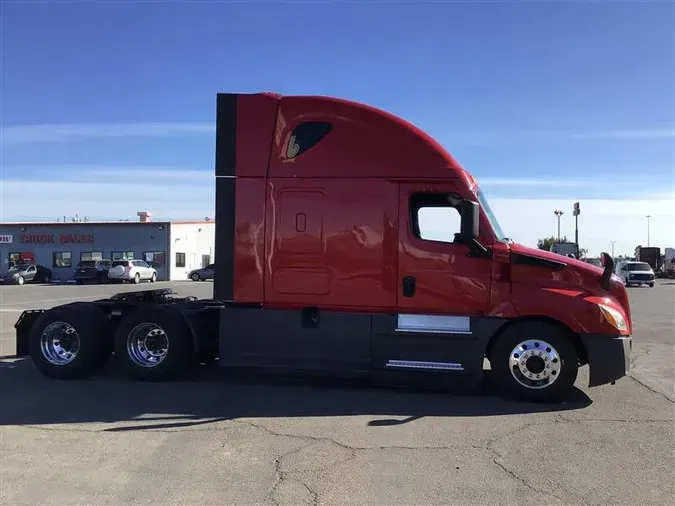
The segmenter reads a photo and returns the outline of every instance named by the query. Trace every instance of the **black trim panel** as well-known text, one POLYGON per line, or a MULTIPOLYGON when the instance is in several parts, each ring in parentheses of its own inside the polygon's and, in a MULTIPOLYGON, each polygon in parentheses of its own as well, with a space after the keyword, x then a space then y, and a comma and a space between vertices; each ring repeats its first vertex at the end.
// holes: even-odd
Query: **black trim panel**
POLYGON ((470 333, 444 333, 402 332, 396 331, 398 315, 384 315, 374 314, 373 319, 372 340, 372 360, 373 374, 378 382, 387 382, 395 376, 400 376, 405 382, 409 382, 411 374, 427 376, 454 376, 453 381, 461 381, 464 386, 474 387, 480 384, 483 374, 483 367, 485 352, 491 336, 508 320, 500 318, 470 317, 470 333), (446 367, 455 366, 455 370, 448 369, 392 367, 392 361, 409 361, 425 363, 441 363, 446 367))
POLYGON ((398 318, 397 314, 375 314, 328 311, 312 307, 293 310, 269 309, 229 304, 220 313, 219 364, 225 368, 280 374, 321 376, 333 378, 361 378, 377 384, 422 385, 443 388, 459 384, 465 387, 478 386, 482 379, 485 350, 492 335, 508 320, 500 318, 471 318, 471 333, 397 332, 398 318), (437 368, 431 362, 440 363, 437 368), (462 365, 453 368, 452 364, 462 365))
POLYGON ((512 253, 511 258, 512 264, 517 265, 539 267, 558 271, 567 267, 567 263, 559 261, 546 259, 529 255, 518 253, 512 253))
POLYGON ((630 359, 632 347, 632 339, 629 337, 621 337, 592 334, 581 334, 580 338, 587 352, 590 377, 588 386, 593 387, 606 384, 611 383, 627 375, 630 368, 630 359))
POLYGON ((217 265, 214 278, 214 300, 233 301, 234 283, 234 260, 235 252, 234 247, 235 225, 236 178, 216 178, 215 251, 215 257, 217 265))
POLYGON ((370 340, 371 314, 343 313, 307 308, 303 310, 284 310, 238 307, 222 308, 220 322, 220 364, 225 367, 246 368, 256 368, 294 373, 305 373, 335 377, 367 377, 370 369, 370 340))
POLYGON ((228 94, 218 93, 217 98, 216 127, 216 139, 215 170, 216 176, 236 176, 236 151, 237 117, 237 94, 228 94))
POLYGON ((216 222, 215 243, 215 254, 218 267, 215 274, 214 285, 214 299, 228 301, 233 299, 234 285, 234 248, 236 196, 236 186, 237 98, 237 94, 217 94, 216 140, 215 169, 216 179, 215 218, 216 222))

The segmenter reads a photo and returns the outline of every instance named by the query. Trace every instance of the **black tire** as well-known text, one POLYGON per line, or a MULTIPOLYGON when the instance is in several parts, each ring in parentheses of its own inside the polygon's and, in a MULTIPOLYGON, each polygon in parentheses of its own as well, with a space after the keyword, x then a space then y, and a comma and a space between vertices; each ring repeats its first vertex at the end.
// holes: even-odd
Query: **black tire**
POLYGON ((193 273, 191 277, 192 281, 196 281, 195 282, 202 280, 201 279, 198 273, 193 273))
POLYGON ((140 283, 140 276, 137 272, 137 274, 135 274, 133 279, 133 283, 136 284, 140 283))
POLYGON ((161 381, 175 379, 185 374, 195 362, 193 339, 192 333, 184 317, 176 310, 169 308, 157 306, 146 306, 127 314, 120 324, 115 334, 115 358, 121 367, 131 378, 148 381, 161 381), (131 338, 130 333, 138 326, 146 323, 155 325, 163 330, 168 346, 166 354, 161 362, 151 367, 144 367, 136 362, 130 353, 127 343, 131 338))
POLYGON ((654 283, 650 283, 649 286, 651 288, 652 288, 656 285, 654 283))
POLYGON ((156 281, 157 276, 155 272, 153 272, 151 276, 150 281, 151 283, 155 283, 156 281))
POLYGON ((18 276, 17 279, 17 285, 23 285, 25 284, 25 280, 23 276, 18 276))
MULTIPOLYGON (((496 383, 504 397, 532 402, 555 402, 563 400, 571 393, 578 374, 578 358, 575 346, 570 336, 558 326, 542 322, 523 322, 512 324, 503 331, 492 348, 489 359, 496 383), (543 388, 528 387, 519 382, 515 376, 520 376, 523 383, 533 384, 520 373, 520 369, 516 367, 512 373, 510 362, 513 350, 522 342, 533 341, 528 347, 528 354, 533 351, 545 357, 546 361, 532 356, 533 361, 539 361, 540 367, 544 367, 543 373, 559 369, 551 383, 543 388), (557 351, 558 360, 550 360, 552 354, 546 353, 553 350, 557 351)), ((523 358, 524 355, 514 354, 513 358, 523 358)), ((529 363, 528 359, 523 363, 529 363)))
POLYGON ((75 304, 56 307, 44 313, 37 319, 30 332, 30 350, 32 360, 38 370, 48 377, 59 379, 70 379, 83 378, 89 376, 104 364, 110 354, 110 344, 112 340, 107 319, 102 311, 97 307, 87 303, 73 303, 75 304), (42 334, 52 323, 63 322, 71 326, 76 332, 79 339, 79 349, 77 355, 70 363, 59 365, 54 363, 47 358, 48 350, 42 346, 42 334))

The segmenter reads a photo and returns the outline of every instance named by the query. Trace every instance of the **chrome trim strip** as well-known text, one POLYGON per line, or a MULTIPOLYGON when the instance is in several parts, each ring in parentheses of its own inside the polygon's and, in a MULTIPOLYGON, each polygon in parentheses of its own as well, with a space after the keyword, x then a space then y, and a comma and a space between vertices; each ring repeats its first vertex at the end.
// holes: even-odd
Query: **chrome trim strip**
POLYGON ((458 334, 472 334, 470 317, 466 316, 422 315, 424 314, 399 314, 396 331, 401 332, 441 333, 458 334))
POLYGON ((463 371, 464 369, 461 363, 439 362, 416 361, 400 360, 389 360, 386 364, 387 367, 433 370, 463 371))

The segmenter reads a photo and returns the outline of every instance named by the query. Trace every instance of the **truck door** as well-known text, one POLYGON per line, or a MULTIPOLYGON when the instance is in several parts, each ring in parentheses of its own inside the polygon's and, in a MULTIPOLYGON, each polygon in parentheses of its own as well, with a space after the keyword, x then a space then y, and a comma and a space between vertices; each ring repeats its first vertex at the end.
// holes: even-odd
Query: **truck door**
POLYGON ((447 196, 457 196, 459 188, 453 184, 445 183, 441 185, 400 184, 398 222, 398 284, 396 321, 380 319, 380 323, 374 326, 373 367, 381 370, 404 369, 465 372, 481 376, 485 338, 481 339, 480 317, 488 309, 491 277, 491 260, 486 257, 469 256, 469 247, 454 242, 454 234, 460 231, 460 217, 458 209, 452 206, 447 196))

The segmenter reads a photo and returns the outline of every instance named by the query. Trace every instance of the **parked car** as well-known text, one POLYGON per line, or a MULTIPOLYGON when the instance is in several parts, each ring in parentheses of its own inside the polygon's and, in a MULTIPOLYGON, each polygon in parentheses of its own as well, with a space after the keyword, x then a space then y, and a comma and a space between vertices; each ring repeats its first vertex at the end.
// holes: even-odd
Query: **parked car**
POLYGON ((626 286, 635 285, 640 286, 644 284, 654 288, 655 280, 655 275, 650 265, 646 262, 632 261, 619 261, 615 268, 615 274, 623 281, 626 286))
POLYGON ((147 280, 151 282, 155 282, 157 278, 157 273, 155 269, 151 267, 143 260, 114 260, 111 264, 108 274, 109 281, 128 282, 138 283, 143 280, 147 280))
POLYGON ((211 279, 214 279, 215 275, 215 264, 211 264, 202 268, 193 270, 188 273, 188 278, 194 281, 202 281, 211 279))
POLYGON ((87 261, 82 261, 78 263, 74 271, 74 280, 79 284, 89 281, 99 283, 104 283, 108 281, 108 273, 112 262, 109 260, 89 260, 87 261))
POLYGON ((0 274, 0 283, 5 284, 13 284, 22 285, 25 283, 49 283, 52 278, 52 270, 41 265, 27 264, 19 264, 0 274))

